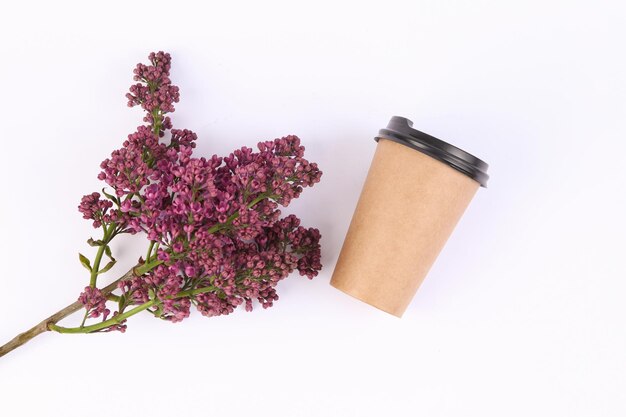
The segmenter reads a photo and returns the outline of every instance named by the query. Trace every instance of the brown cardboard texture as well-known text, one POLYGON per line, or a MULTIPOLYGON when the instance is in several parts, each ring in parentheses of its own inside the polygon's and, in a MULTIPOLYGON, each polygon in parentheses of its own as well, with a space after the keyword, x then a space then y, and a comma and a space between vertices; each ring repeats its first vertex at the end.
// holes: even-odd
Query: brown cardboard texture
POLYGON ((448 165, 409 147, 390 140, 380 139, 331 280, 332 286, 356 298, 393 315, 401 317, 479 187, 479 183, 448 165))

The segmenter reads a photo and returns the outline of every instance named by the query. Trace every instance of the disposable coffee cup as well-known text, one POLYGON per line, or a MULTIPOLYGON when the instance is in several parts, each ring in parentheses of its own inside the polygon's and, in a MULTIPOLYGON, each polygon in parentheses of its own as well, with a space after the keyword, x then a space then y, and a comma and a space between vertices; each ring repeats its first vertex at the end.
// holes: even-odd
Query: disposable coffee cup
POLYGON ((413 123, 406 118, 393 116, 386 128, 380 130, 376 137, 377 147, 331 280, 332 286, 362 301, 398 317, 403 314, 479 187, 486 187, 488 164, 455 146, 412 128, 413 123))

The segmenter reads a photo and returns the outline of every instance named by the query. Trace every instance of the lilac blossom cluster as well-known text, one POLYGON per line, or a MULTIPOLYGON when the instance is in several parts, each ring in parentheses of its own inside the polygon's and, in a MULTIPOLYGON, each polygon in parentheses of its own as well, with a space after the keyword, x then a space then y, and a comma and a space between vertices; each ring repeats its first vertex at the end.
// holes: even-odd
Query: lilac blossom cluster
POLYGON ((90 318, 96 318, 102 315, 105 321, 107 317, 110 313, 110 311, 106 306, 107 299, 98 288, 87 286, 84 290, 79 297, 79 301, 83 304, 86 310, 86 316, 90 318))
MULTIPOLYGON (((145 112, 144 125, 128 136, 122 147, 102 162, 99 176, 114 192, 86 194, 78 209, 96 228, 103 227, 105 237, 94 244, 106 246, 116 234, 145 232, 150 244, 147 256, 139 263, 150 268, 119 282, 120 296, 113 297, 118 303, 117 316, 131 306, 148 305, 147 311, 162 319, 177 322, 189 316, 192 304, 206 317, 229 314, 242 304, 250 312, 256 299, 265 309, 277 301, 276 284, 296 270, 302 275, 313 279, 321 268, 318 229, 301 227, 299 218, 293 215, 282 218, 279 206, 288 206, 304 189, 318 183, 322 174, 316 164, 304 158, 304 148, 296 135, 258 143, 257 150, 243 147, 224 157, 194 157, 193 152, 197 135, 191 131, 174 129, 167 114, 174 111, 174 103, 179 101, 178 87, 172 85, 169 76, 171 58, 168 53, 150 53, 150 65, 138 64, 134 71, 136 83, 127 95, 129 106, 140 106, 145 112)), ((79 297, 90 317, 107 316, 106 301, 98 289, 90 286, 79 297)), ((123 322, 110 326, 117 330, 126 330, 123 322)))
POLYGON ((143 120, 151 125, 156 127, 159 135, 163 136, 164 132, 163 129, 172 129, 171 121, 168 117, 160 118, 166 113, 170 113, 174 111, 174 103, 179 102, 179 88, 171 84, 169 73, 171 66, 171 58, 169 54, 161 52, 149 54, 150 65, 138 63, 134 71, 134 80, 139 82, 131 86, 129 91, 126 95, 129 108, 139 104, 146 112, 143 120))

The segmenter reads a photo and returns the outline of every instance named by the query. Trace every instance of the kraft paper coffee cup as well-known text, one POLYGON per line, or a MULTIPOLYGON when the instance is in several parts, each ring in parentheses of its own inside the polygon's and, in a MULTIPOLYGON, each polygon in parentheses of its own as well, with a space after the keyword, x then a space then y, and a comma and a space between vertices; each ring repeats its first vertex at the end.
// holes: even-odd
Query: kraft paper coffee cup
POLYGON ((486 163, 459 148, 412 128, 412 121, 395 115, 376 138, 377 147, 331 280, 332 286, 356 298, 393 315, 401 317, 479 187, 485 187, 488 179, 486 163))

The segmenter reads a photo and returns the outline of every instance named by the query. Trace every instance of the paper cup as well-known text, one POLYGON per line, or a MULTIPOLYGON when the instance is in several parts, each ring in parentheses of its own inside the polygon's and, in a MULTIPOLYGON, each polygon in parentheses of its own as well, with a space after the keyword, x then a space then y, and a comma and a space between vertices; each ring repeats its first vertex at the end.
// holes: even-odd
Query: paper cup
POLYGON ((412 122, 405 118, 395 116, 376 138, 377 148, 334 271, 331 281, 332 286, 356 298, 393 315, 401 317, 479 187, 485 187, 488 179, 486 163, 454 146, 412 128, 412 122))

